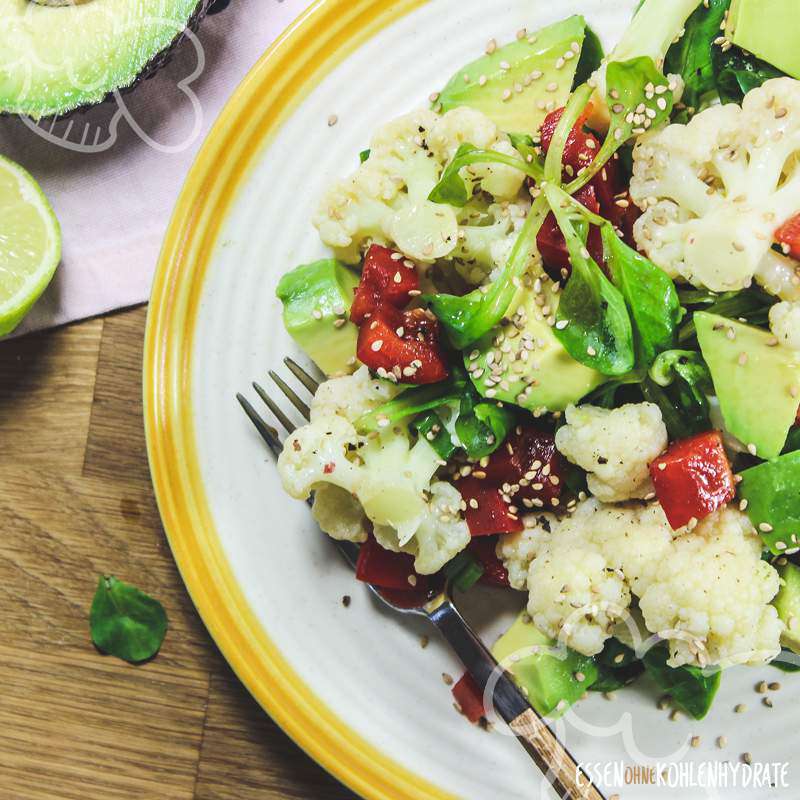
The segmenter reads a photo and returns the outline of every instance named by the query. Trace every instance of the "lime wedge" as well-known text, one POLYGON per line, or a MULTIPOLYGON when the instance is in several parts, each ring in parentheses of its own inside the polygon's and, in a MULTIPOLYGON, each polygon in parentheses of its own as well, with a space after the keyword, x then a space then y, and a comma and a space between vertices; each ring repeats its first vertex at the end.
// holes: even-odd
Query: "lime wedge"
POLYGON ((61 257, 61 239, 60 228, 52 207, 34 178, 25 169, 0 155, 0 336, 10 333, 20 322, 50 282, 61 257))

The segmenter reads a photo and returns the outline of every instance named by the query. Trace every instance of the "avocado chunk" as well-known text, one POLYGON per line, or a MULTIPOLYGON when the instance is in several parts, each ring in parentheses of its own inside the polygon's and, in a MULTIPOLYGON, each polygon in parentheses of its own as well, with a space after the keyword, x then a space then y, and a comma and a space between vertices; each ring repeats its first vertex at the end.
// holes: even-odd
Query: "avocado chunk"
POLYGON ((0 0, 0 112, 23 114, 35 118, 62 114, 79 107, 98 103, 114 90, 129 87, 157 56, 168 49, 180 34, 203 13, 207 4, 193 0, 96 0, 56 4, 39 4, 25 0, 0 0))
POLYGON ((739 495, 747 501, 747 513, 764 542, 775 555, 796 553, 800 545, 800 497, 797 490, 800 485, 800 450, 782 456, 776 460, 758 465, 740 473, 739 495))
POLYGON ((775 566, 781 578, 781 587, 773 602, 780 618, 785 623, 786 628, 781 637, 781 644, 795 653, 800 654, 800 567, 789 562, 775 566))
POLYGON ((561 647, 534 626, 529 615, 523 612, 505 634, 500 638, 492 649, 493 656, 512 676, 536 711, 543 716, 560 717, 598 678, 598 669, 593 659, 567 649, 565 658, 561 647))
POLYGON ((326 375, 352 372, 354 368, 358 329, 349 319, 349 312, 359 280, 356 275, 334 259, 326 259, 297 267, 282 277, 276 289, 276 294, 283 304, 283 318, 286 329, 292 337, 326 375))
POLYGON ((468 106, 484 113, 503 131, 510 133, 533 133, 538 131, 548 113, 565 105, 571 91, 587 29, 585 18, 576 15, 501 47, 471 63, 456 73, 439 95, 438 102, 444 112, 460 106, 468 106))
POLYGON ((537 414, 562 411, 608 380, 605 376, 579 363, 570 356, 556 337, 543 312, 554 315, 558 300, 549 281, 542 280, 542 292, 523 288, 517 295, 516 302, 501 325, 476 343, 473 349, 465 354, 465 365, 479 393, 485 397, 516 404, 537 414))
POLYGON ((800 49, 797 45, 797 32, 795 21, 797 14, 797 0, 733 0, 729 11, 726 34, 736 45, 785 72, 795 78, 800 78, 800 49))
POLYGON ((694 315, 698 338, 704 359, 709 367, 727 430, 747 445, 753 445, 758 456, 766 460, 777 458, 783 450, 789 430, 794 423, 800 401, 796 396, 800 387, 800 356, 780 344, 769 332, 706 312, 699 312, 694 315))

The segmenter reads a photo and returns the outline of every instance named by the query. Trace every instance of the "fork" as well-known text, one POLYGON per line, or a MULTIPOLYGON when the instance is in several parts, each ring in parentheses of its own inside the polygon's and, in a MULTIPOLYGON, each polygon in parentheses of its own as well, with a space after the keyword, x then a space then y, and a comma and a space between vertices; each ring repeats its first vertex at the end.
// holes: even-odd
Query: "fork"
MULTIPOLYGON (((506 723, 558 794, 564 800, 605 800, 604 796, 593 784, 566 748, 532 707, 509 675, 501 669, 492 655, 463 618, 452 600, 450 586, 448 581, 436 595, 420 606, 408 608, 395 604, 382 594, 379 588, 371 584, 365 584, 377 600, 399 614, 424 617, 436 627, 455 653, 478 686, 484 690, 490 680, 496 681, 493 691, 492 702, 498 714, 506 723)), ((266 422, 242 394, 236 394, 239 403, 275 457, 279 456, 283 448, 278 431, 266 422)), ((288 435, 292 434, 296 427, 278 403, 274 401, 260 384, 254 382, 252 387, 288 435)), ((275 371, 269 371, 269 376, 281 392, 306 420, 310 420, 310 407, 275 371)), ((283 362, 300 384, 313 396, 320 384, 288 356, 283 362)), ((355 569, 359 548, 354 542, 333 541, 348 563, 355 569)))

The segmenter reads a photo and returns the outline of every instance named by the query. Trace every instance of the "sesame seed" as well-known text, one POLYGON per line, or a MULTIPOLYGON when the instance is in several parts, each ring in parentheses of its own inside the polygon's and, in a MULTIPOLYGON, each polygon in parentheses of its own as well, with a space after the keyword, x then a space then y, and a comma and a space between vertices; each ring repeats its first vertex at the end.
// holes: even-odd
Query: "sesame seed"
POLYGON ((727 746, 728 741, 726 736, 723 735, 716 738, 716 744, 719 749, 722 749, 727 746))
POLYGON ((741 759, 744 763, 748 765, 752 764, 752 755, 748 752, 746 752, 741 755, 741 759))
POLYGON ((762 694, 767 693, 768 686, 766 681, 762 680, 756 685, 755 689, 757 693, 762 694))
POLYGON ((380 351, 383 345, 383 340, 379 339, 372 343, 371 348, 372 352, 376 352, 380 351))
POLYGON ((502 70, 508 70, 512 67, 511 66, 509 62, 504 60, 505 61, 501 61, 499 65, 502 70))
POLYGON ((590 357, 594 357, 598 354, 595 348, 591 346, 590 346, 588 347, 587 348, 587 353, 590 357))
POLYGON ((668 465, 664 462, 660 462, 657 466, 660 472, 666 470, 667 466, 668 465))
MULTIPOLYGON (((429 97, 429 101, 433 104, 434 104, 438 101, 440 97, 440 93, 438 92, 432 92, 429 97)), ((398 254, 393 254, 393 259, 395 255, 400 255, 398 254)))
POLYGON ((739 507, 740 511, 744 512, 747 508, 750 502, 746 499, 742 499, 740 503, 739 502, 739 507))
POLYGON ((749 453, 753 456, 757 456, 757 447, 754 443, 751 443, 747 444, 747 449, 749 453))
POLYGON ((691 747, 696 748, 700 746, 701 740, 699 736, 695 735, 696 736, 692 736, 690 741, 691 747))
POLYGON ((342 327, 346 324, 347 320, 343 318, 338 318, 333 323, 334 327, 338 329, 342 327))
POLYGON ((760 523, 758 527, 760 531, 767 533, 772 532, 774 529, 772 525, 768 523, 760 523))
POLYGON ((495 52, 497 48, 497 43, 495 39, 490 39, 487 44, 485 50, 486 54, 491 54, 495 52))
POLYGON ((546 91, 550 92, 554 92, 558 90, 558 83, 554 81, 554 82, 549 83, 546 87, 546 91))
POLYGON ((781 688, 781 684, 778 682, 772 682, 768 684, 768 689, 771 691, 779 691, 781 688))
POLYGON ((511 97, 513 92, 509 89, 505 89, 503 92, 502 96, 502 100, 504 101, 508 101, 511 97))
POLYGON ((747 709, 746 705, 742 703, 738 703, 734 708, 734 712, 737 713, 744 713, 747 709))
POLYGON ((323 316, 322 312, 318 309, 314 309, 312 313, 312 316, 317 320, 321 320, 323 316))
POLYGON ((338 121, 338 116, 335 114, 331 114, 328 118, 327 123, 329 127, 332 127, 336 125, 338 121))
POLYGON ((481 75, 479 78, 478 82, 480 86, 485 86, 488 81, 488 79, 486 75, 481 75))
POLYGON ((774 704, 772 699, 769 697, 764 697, 762 700, 762 704, 768 708, 772 708, 774 704))
POLYGON ((454 680, 453 680, 452 676, 447 673, 442 673, 442 678, 445 685, 449 686, 453 684, 454 680))

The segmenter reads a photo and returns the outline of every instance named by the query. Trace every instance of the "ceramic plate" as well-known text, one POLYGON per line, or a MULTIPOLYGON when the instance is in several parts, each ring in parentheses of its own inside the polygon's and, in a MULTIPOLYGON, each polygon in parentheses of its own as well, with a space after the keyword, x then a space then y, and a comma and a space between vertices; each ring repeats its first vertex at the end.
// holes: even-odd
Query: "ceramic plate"
MULTIPOLYGON (((187 586, 209 630, 240 678, 270 715, 322 765, 364 797, 391 800, 458 797, 473 800, 520 800, 544 793, 542 777, 512 738, 470 726, 455 711, 442 674, 460 675, 459 665, 436 639, 422 649, 423 625, 399 621, 378 609, 312 521, 307 507, 284 496, 267 451, 240 411, 234 397, 290 353, 306 364, 284 331, 273 287, 286 269, 326 254, 309 220, 320 193, 331 180, 352 170, 376 126, 423 103, 458 67, 482 52, 490 36, 507 42, 522 26, 532 30, 573 13, 583 13, 605 41, 612 43, 628 22, 635 2, 516 0, 321 0, 287 31, 238 89, 213 130, 187 180, 168 233, 153 291, 145 354, 146 425, 153 477, 167 534, 187 586)), ((608 701, 596 695, 578 706, 558 728, 577 758, 603 767, 603 788, 626 798, 777 797, 782 792, 759 788, 720 789, 655 787, 633 783, 632 767, 678 765, 733 762, 746 750, 758 761, 789 761, 793 746, 791 707, 778 693, 773 710, 762 706, 752 687, 759 679, 780 680, 789 687, 797 680, 770 667, 729 671, 711 715, 702 723, 671 719, 656 707, 656 690, 644 682, 608 701), (739 701, 750 707, 744 717, 732 711, 739 701), (701 735, 701 747, 689 750, 690 736, 701 735), (729 739, 723 751, 713 741, 722 733, 729 739)), ((476 591, 466 611, 489 641, 514 612, 502 594, 476 591)))

